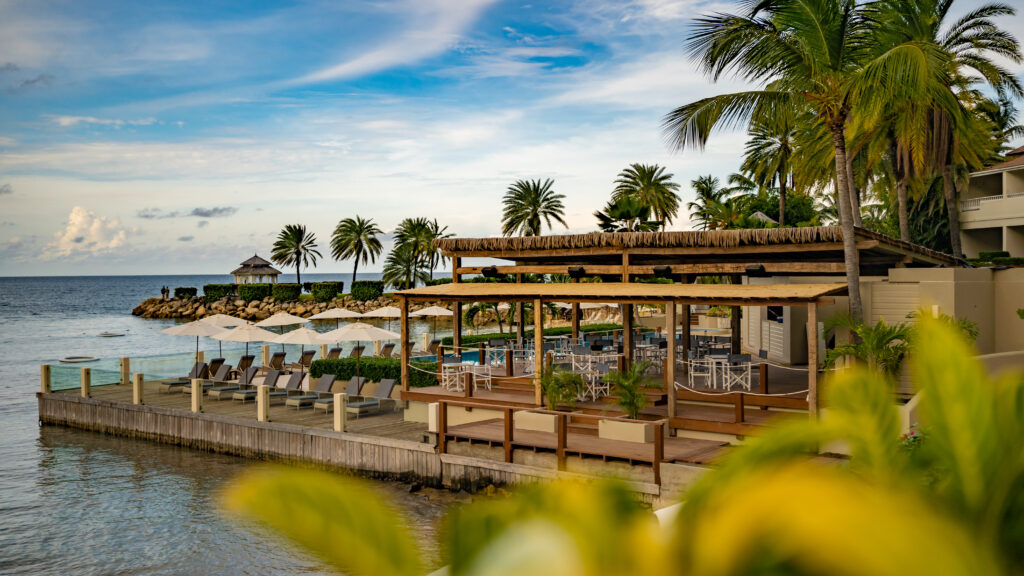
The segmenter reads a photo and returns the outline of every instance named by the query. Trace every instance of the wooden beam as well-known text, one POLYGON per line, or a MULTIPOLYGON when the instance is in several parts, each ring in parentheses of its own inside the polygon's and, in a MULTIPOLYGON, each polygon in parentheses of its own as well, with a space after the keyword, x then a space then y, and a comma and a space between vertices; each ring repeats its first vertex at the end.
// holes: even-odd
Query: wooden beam
POLYGON ((401 389, 406 393, 409 389, 409 363, 411 356, 411 346, 409 330, 409 303, 407 298, 398 296, 400 311, 400 326, 401 348, 400 352, 401 362, 401 389))
MULTIPOLYGON (((522 346, 525 338, 525 313, 524 308, 521 304, 517 306, 516 314, 517 324, 517 340, 519 345, 522 346)), ((521 273, 517 273, 515 276, 515 280, 517 284, 522 283, 523 277, 521 273)))
POLYGON ((665 305, 666 312, 665 316, 667 343, 666 363, 664 371, 668 405, 668 414, 670 418, 675 417, 676 403, 675 371, 676 361, 675 331, 676 327, 676 303, 673 301, 668 301, 665 305))
POLYGON ((543 404, 541 382, 541 377, 543 370, 543 315, 542 300, 538 299, 534 301, 534 344, 535 360, 534 373, 535 403, 539 406, 543 404))
POLYGON ((459 283, 461 280, 461 275, 460 271, 461 263, 461 257, 455 256, 451 258, 453 271, 452 276, 452 283, 459 283))
POLYGON ((622 340, 623 344, 623 364, 624 368, 628 369, 632 361, 633 335, 633 304, 623 304, 621 308, 622 312, 622 316, 623 336, 622 340))
POLYGON ((812 418, 817 418, 819 405, 818 400, 817 377, 818 356, 817 343, 818 339, 817 322, 817 304, 810 302, 807 306, 808 369, 808 399, 809 411, 812 418))
MULTIPOLYGON (((631 248, 632 253, 638 255, 719 255, 824 251, 842 251, 842 242, 812 242, 810 243, 730 246, 663 247, 631 248)), ((557 249, 519 250, 476 250, 452 252, 446 252, 445 256, 474 257, 482 257, 512 260, 518 260, 525 258, 604 256, 621 255, 624 248, 614 247, 557 249)), ((867 250, 879 247, 879 240, 861 240, 856 243, 857 250, 867 250)))
POLYGON ((622 282, 627 283, 630 281, 630 255, 628 251, 622 251, 622 266, 621 268, 622 282))
MULTIPOLYGON (((735 354, 739 354, 741 349, 741 318, 742 308, 739 306, 732 306, 730 317, 730 333, 731 331, 730 345, 731 353, 735 354)), ((731 275, 731 282, 734 284, 742 284, 742 276, 738 275, 731 275)))
MULTIPOLYGON (((727 275, 732 274, 744 274, 749 267, 764 266, 766 274, 824 274, 837 275, 845 272, 844 264, 840 262, 825 262, 802 261, 798 262, 758 262, 667 264, 673 274, 727 275)), ((582 265, 588 275, 603 275, 622 274, 623 266, 617 265, 557 264, 523 264, 516 266, 495 266, 499 274, 509 274, 520 272, 539 274, 568 274, 568 269, 582 265)), ((654 274, 655 265, 629 265, 627 269, 630 275, 650 276, 654 274)), ((484 267, 458 267, 458 274, 480 274, 484 267)))
MULTIPOLYGON (((580 316, 580 304, 574 301, 571 305, 571 338, 575 340, 579 338, 580 316)), ((578 283, 578 279, 572 279, 572 283, 578 283)))
POLYGON ((453 353, 459 358, 461 358, 462 352, 461 332, 462 332, 462 301, 456 301, 454 306, 453 315, 453 353))

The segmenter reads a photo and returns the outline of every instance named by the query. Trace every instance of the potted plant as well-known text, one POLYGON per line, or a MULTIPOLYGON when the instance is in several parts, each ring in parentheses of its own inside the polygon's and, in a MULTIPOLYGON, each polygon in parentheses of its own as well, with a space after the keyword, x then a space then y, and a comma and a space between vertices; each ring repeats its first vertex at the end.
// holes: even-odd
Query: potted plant
POLYGON ((578 398, 582 395, 585 384, 581 375, 573 372, 548 366, 541 374, 540 382, 548 410, 553 411, 558 410, 560 406, 567 406, 570 410, 575 407, 578 398))
MULTIPOLYGON (((613 370, 604 377, 612 386, 612 391, 615 397, 615 401, 626 417, 632 420, 638 420, 641 410, 651 402, 644 392, 644 376, 651 363, 646 361, 632 363, 626 370, 613 370)), ((610 439, 637 442, 648 442, 653 441, 653 427, 649 423, 637 422, 626 422, 610 420, 600 420, 599 425, 599 437, 610 439)))

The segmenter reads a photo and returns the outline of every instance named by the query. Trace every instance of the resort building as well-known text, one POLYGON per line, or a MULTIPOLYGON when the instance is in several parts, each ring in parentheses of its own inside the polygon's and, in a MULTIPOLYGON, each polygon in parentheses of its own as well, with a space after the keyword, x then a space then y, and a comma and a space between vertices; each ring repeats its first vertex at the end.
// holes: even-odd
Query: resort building
POLYGON ((241 263, 240 267, 231 272, 234 278, 234 284, 272 283, 276 284, 280 271, 272 267, 270 262, 254 254, 254 256, 241 263))
POLYGON ((1005 251, 1016 257, 1024 256, 1024 146, 1008 153, 1006 161, 971 174, 969 186, 961 195, 960 212, 962 247, 968 257, 978 257, 981 251, 1005 251))

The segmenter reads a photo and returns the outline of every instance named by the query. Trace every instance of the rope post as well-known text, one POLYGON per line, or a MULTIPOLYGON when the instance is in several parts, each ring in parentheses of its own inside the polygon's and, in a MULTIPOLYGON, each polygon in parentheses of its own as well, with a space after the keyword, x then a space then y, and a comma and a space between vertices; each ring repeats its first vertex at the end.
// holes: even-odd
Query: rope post
POLYGON ((480 342, 478 345, 478 363, 482 366, 488 365, 488 361, 486 354, 486 346, 484 342, 480 342))
POLYGON ((320 357, 321 359, 325 359, 328 355, 329 351, 329 348, 327 344, 321 344, 320 349, 320 357))
POLYGON ((335 432, 345 432, 347 423, 347 394, 343 392, 334 394, 334 415, 333 422, 335 432))
POLYGON ((506 377, 510 377, 514 376, 514 351, 510 348, 506 348, 505 353, 505 367, 506 377))
POLYGON ((438 382, 443 382, 443 380, 444 347, 442 345, 438 345, 436 354, 437 366, 437 378, 438 382))
POLYGON ((204 362, 205 360, 205 352, 200 350, 197 354, 197 362, 204 362))
POLYGON ((743 392, 740 392, 735 395, 735 402, 734 423, 743 423, 744 421, 745 400, 743 392))
POLYGON ((270 345, 262 345, 261 348, 261 366, 269 366, 270 358, 270 345))
POLYGON ((808 363, 808 402, 810 415, 812 419, 818 418, 818 394, 817 377, 818 357, 817 342, 818 338, 817 329, 817 305, 814 301, 807 304, 807 321, 808 363))
POLYGON ((203 380, 199 379, 191 379, 191 409, 193 413, 198 413, 202 412, 203 385, 203 380))
POLYGON ((473 383, 472 374, 468 371, 462 373, 464 392, 464 397, 468 398, 472 398, 472 391, 473 383))
POLYGON ((122 357, 120 360, 120 385, 127 385, 131 382, 130 369, 130 357, 122 357))
POLYGON ((269 398, 270 386, 260 384, 257 389, 256 401, 257 405, 257 420, 260 422, 269 422, 269 398))
POLYGON ((382 341, 378 340, 374 340, 374 356, 375 356, 379 357, 381 352, 382 346, 382 341))
POLYGON ((138 405, 144 404, 143 377, 145 376, 141 373, 134 373, 132 382, 133 396, 133 404, 138 405))
POLYGON ((676 305, 675 301, 670 301, 665 303, 666 317, 667 344, 664 373, 668 406, 667 413, 669 418, 675 417, 676 405, 675 375, 676 359, 675 331, 676 319, 676 305))
MULTIPOLYGON (((760 394, 767 395, 768 393, 768 365, 766 361, 759 364, 759 389, 760 394)), ((768 406, 761 406, 761 411, 768 411, 768 406)))
POLYGON ((81 396, 88 399, 91 395, 91 372, 90 368, 82 368, 80 373, 81 385, 81 396))
POLYGON ((48 394, 52 392, 51 365, 42 364, 40 368, 40 377, 41 393, 48 394))
POLYGON ((567 415, 564 413, 558 413, 556 423, 556 431, 557 437, 556 448, 557 466, 558 470, 565 470, 566 464, 567 429, 567 415))
POLYGON ((514 413, 512 408, 506 407, 504 410, 504 454, 505 462, 509 463, 513 462, 514 421, 514 413))
POLYGON ((447 432, 447 403, 441 400, 438 404, 438 417, 437 415, 438 427, 437 435, 438 451, 439 454, 445 454, 447 446, 446 436, 447 432))
POLYGON ((660 422, 655 423, 654 440, 654 452, 652 460, 652 465, 654 476, 654 483, 661 486, 661 463, 664 459, 664 424, 660 422))

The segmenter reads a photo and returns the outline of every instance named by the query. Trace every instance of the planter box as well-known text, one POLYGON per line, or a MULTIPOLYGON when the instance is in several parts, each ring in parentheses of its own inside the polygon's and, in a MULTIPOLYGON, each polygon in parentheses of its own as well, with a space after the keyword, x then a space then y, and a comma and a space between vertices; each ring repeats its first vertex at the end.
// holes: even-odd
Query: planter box
POLYGON ((520 430, 525 430, 552 433, 556 433, 556 415, 550 414, 519 411, 514 413, 514 428, 520 430))
POLYGON ((627 422, 611 420, 599 420, 598 436, 603 439, 614 440, 638 443, 649 443, 654 441, 654 427, 652 423, 636 422, 627 422))

